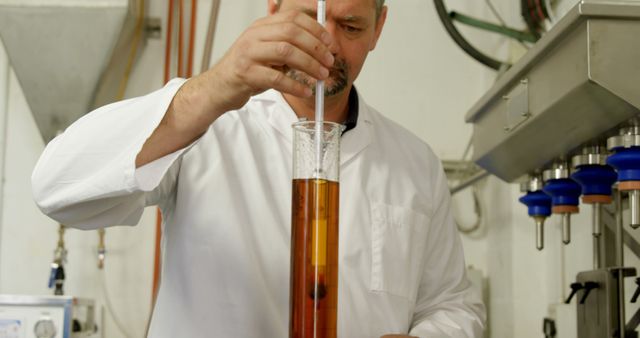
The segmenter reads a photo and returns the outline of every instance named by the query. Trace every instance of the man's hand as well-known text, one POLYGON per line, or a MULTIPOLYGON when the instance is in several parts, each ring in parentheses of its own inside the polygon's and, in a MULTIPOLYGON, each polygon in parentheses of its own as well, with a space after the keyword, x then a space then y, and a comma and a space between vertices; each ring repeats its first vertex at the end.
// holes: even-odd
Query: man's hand
POLYGON ((175 110, 198 114, 215 115, 242 107, 250 97, 271 88, 300 97, 309 97, 312 93, 309 88, 285 75, 285 70, 291 68, 304 72, 315 78, 323 80, 329 76, 329 69, 335 60, 329 49, 332 39, 330 34, 309 15, 295 11, 285 11, 257 20, 246 30, 230 48, 221 60, 210 70, 192 79, 177 93, 175 110))
POLYGON ((225 112, 241 108, 251 96, 272 88, 281 92, 308 98, 312 93, 310 89, 285 75, 286 69, 296 69, 324 81, 329 75, 329 69, 335 60, 329 49, 333 38, 324 28, 308 15, 295 11, 285 11, 256 21, 241 35, 218 63, 207 71, 189 80, 179 89, 159 126, 147 140, 136 158, 136 168, 187 146, 203 134, 214 121, 225 112))

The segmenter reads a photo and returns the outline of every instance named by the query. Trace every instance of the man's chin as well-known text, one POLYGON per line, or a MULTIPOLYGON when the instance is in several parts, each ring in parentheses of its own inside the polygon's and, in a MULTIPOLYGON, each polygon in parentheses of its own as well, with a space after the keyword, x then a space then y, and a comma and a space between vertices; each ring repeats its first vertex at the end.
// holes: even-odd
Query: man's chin
MULTIPOLYGON (((334 96, 344 92, 347 86, 346 84, 347 80, 337 79, 331 77, 324 81, 325 91, 325 96, 334 96)), ((316 93, 316 86, 317 80, 307 75, 297 72, 287 74, 293 79, 305 85, 311 89, 314 97, 316 93)))
MULTIPOLYGON (((335 96, 342 93, 346 88, 346 86, 339 86, 336 84, 325 84, 325 89, 324 87, 325 95, 328 97, 335 96)), ((316 92, 316 88, 314 83, 314 85, 311 89, 314 96, 315 96, 316 92)))

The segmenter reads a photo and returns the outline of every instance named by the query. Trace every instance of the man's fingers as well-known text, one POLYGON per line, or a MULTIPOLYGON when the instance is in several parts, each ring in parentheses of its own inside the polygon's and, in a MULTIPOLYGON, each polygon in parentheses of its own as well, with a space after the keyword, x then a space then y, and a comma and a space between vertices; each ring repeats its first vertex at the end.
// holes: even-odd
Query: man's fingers
POLYGON ((324 27, 317 22, 316 18, 302 12, 293 10, 288 11, 284 11, 268 17, 258 20, 253 24, 257 26, 284 23, 293 23, 308 31, 310 33, 325 44, 330 45, 332 41, 332 38, 324 28, 324 27))
POLYGON ((288 42, 266 42, 258 45, 251 49, 252 54, 251 58, 263 65, 272 65, 279 66, 286 65, 290 68, 296 69, 304 72, 318 79, 326 79, 329 75, 329 69, 322 65, 315 59, 288 42))
POLYGON ((327 45, 306 30, 292 23, 279 23, 261 27, 256 32, 255 38, 267 42, 272 42, 285 41, 295 46, 317 60, 326 67, 332 67, 334 58, 327 45))
POLYGON ((290 11, 279 15, 275 15, 266 19, 272 19, 262 22, 258 25, 254 25, 257 38, 264 41, 287 41, 303 50, 317 59, 326 66, 330 67, 333 63, 333 57, 329 49, 332 40, 331 36, 322 26, 305 14, 294 11, 290 11))
POLYGON ((318 23, 315 17, 312 17, 304 13, 294 12, 296 14, 291 14, 292 22, 298 25, 303 28, 309 32, 325 44, 330 45, 332 41, 332 37, 330 35, 323 26, 318 23))
POLYGON ((316 79, 326 79, 330 73, 329 68, 333 66, 334 58, 330 51, 331 37, 326 30, 307 14, 296 11, 288 11, 279 13, 256 21, 249 29, 244 32, 219 64, 225 64, 228 71, 223 73, 229 75, 225 82, 231 83, 243 93, 252 95, 270 88, 299 97, 310 97, 312 92, 307 86, 290 78, 282 71, 275 68, 289 68, 301 71, 316 79))
POLYGON ((278 91, 300 97, 310 97, 312 93, 311 89, 297 81, 290 78, 285 73, 266 66, 254 65, 256 66, 250 68, 247 77, 253 77, 246 82, 254 83, 258 88, 255 89, 261 90, 272 88, 278 91))

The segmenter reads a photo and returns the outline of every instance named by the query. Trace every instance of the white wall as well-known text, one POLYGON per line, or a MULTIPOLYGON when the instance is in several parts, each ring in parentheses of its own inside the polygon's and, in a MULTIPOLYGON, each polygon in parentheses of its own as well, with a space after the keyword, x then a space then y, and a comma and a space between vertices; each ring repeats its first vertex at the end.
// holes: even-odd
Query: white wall
MULTIPOLYGON (((427 141, 443 159, 459 159, 471 134, 471 127, 464 123, 464 114, 495 80, 494 72, 472 60, 458 48, 446 34, 436 15, 431 1, 417 0, 389 1, 389 15, 386 27, 378 47, 371 55, 356 85, 371 104, 427 141)), ((516 186, 506 184, 492 177, 480 184, 483 210, 483 222, 480 230, 463 238, 467 263, 482 271, 489 282, 487 292, 491 337, 540 337, 543 316, 559 317, 561 337, 575 337, 573 306, 556 305, 563 297, 562 285, 568 285, 578 271, 591 269, 591 248, 588 207, 574 220, 573 243, 561 250, 557 217, 547 221, 546 250, 538 253, 534 246, 534 226, 517 200, 520 194, 516 186)), ((0 293, 47 294, 46 283, 56 241, 56 224, 39 213, 30 197, 30 172, 44 146, 40 138, 15 76, 11 74, 8 93, 0 93, 0 111, 3 107, 3 97, 8 97, 9 129, 5 167, 4 205, 0 228, 0 293)), ((149 209, 138 227, 116 228, 107 230, 107 285, 114 307, 133 338, 142 337, 150 308, 155 212, 149 209)), ((67 293, 97 299, 100 304, 104 304, 96 258, 97 233, 69 230, 66 236, 69 252, 67 293)), ((218 60, 246 25, 266 12, 266 1, 235 0, 223 1, 212 60, 218 60)), ((164 45, 163 40, 148 40, 131 78, 127 97, 141 95, 161 86, 164 45)), ((518 46, 492 34, 464 28, 463 32, 474 44, 491 54, 506 59, 517 53, 518 46)), ((483 1, 448 0, 449 7, 474 16, 492 19, 483 1)), ((195 69, 199 69, 210 1, 199 1, 199 9, 195 69)), ((474 216, 469 190, 455 196, 457 218, 463 223, 472 224, 474 216)), ((518 7, 512 0, 493 0, 510 25, 522 27, 518 7)), ((166 17, 166 1, 147 1, 149 16, 166 17)), ((105 337, 122 337, 107 314, 106 316, 105 337)), ((5 54, 0 50, 0 67, 6 60, 5 54)), ((629 262, 638 266, 637 259, 629 262)))

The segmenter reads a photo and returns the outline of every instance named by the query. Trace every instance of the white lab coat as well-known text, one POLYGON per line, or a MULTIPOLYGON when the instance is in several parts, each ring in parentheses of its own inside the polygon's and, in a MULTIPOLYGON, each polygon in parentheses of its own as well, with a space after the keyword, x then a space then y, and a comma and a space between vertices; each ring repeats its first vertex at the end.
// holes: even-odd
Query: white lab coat
MULTIPOLYGON (((136 225, 145 206, 159 204, 163 212, 162 279, 149 333, 151 338, 200 337, 288 337, 292 152, 291 147, 291 125, 298 118, 278 92, 271 90, 252 98, 242 109, 224 114, 192 145, 137 169, 134 163, 137 153, 162 118, 175 93, 185 80, 177 79, 151 94, 102 107, 80 119, 48 145, 33 172, 33 194, 42 211, 63 224, 84 229, 115 225, 136 225)), ((360 97, 358 125, 342 137, 341 162, 339 236, 339 338, 377 337, 390 333, 407 333, 424 338, 447 337, 481 337, 485 308, 473 295, 466 277, 462 247, 450 210, 450 197, 441 164, 427 145, 365 104, 360 97)))

